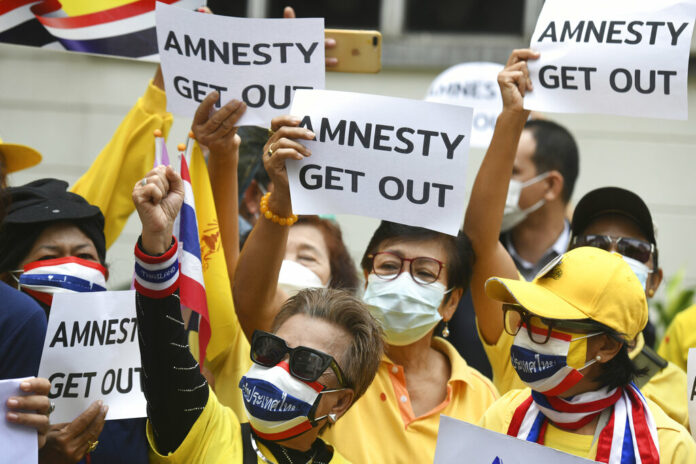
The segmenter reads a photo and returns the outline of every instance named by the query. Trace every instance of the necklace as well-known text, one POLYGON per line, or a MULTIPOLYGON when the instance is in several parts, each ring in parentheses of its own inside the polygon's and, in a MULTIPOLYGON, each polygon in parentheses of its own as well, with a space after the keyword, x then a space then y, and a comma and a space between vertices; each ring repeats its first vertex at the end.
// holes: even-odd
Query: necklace
MULTIPOLYGON (((258 457, 264 462, 268 464, 275 464, 263 455, 258 447, 253 435, 250 435, 251 445, 258 457)), ((287 460, 290 464, 294 464, 292 460, 286 451, 284 447, 280 446, 281 450, 283 454, 287 460)), ((309 460, 304 464, 309 464, 313 462, 316 452, 309 458, 309 460)))

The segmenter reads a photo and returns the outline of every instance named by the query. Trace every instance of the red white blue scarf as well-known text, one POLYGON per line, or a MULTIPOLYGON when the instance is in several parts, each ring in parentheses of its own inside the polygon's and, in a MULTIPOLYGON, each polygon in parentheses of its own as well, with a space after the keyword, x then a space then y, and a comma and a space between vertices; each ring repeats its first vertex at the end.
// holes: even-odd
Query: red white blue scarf
POLYGON ((659 464, 659 447, 655 423, 645 399, 636 386, 632 383, 626 387, 610 390, 604 389, 577 395, 569 399, 547 396, 534 391, 516 410, 506 434, 543 445, 546 430, 549 420, 562 429, 575 430, 595 419, 607 408, 613 408, 608 422, 599 433, 595 461, 612 464, 659 464))

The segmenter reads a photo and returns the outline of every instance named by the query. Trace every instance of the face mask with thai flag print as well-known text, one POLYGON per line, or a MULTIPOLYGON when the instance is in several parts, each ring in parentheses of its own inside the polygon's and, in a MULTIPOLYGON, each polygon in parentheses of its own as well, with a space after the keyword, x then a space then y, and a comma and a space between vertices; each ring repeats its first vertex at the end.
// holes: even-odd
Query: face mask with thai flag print
POLYGON ((557 396, 565 392, 577 384, 583 377, 581 370, 597 361, 593 359, 586 363, 587 347, 587 339, 600 333, 595 333, 578 336, 569 333, 552 330, 548 341, 542 345, 530 339, 526 326, 523 325, 515 336, 511 351, 511 364, 523 382, 533 390, 548 396, 557 396))
POLYGON ((343 389, 332 389, 328 390, 321 384, 317 382, 306 382, 293 377, 289 372, 289 366, 286 360, 273 367, 269 368, 254 364, 240 381, 239 387, 242 391, 243 399, 251 427, 258 436, 264 439, 272 441, 283 441, 297 436, 311 429, 321 420, 328 416, 314 418, 322 393, 343 389))
POLYGON ((46 305, 51 306, 53 295, 57 293, 106 291, 106 268, 100 264, 76 257, 68 257, 35 261, 24 266, 23 271, 18 280, 20 289, 46 305))

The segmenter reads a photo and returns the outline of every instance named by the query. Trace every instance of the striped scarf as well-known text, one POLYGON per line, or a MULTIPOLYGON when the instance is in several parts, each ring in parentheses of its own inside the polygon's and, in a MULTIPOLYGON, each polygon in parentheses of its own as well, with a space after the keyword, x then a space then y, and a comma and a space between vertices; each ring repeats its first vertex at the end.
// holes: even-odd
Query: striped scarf
POLYGON ((549 396, 533 391, 529 398, 517 407, 507 431, 508 435, 543 445, 545 434, 549 421, 560 428, 568 430, 577 430, 599 416, 606 408, 613 407, 609 420, 599 433, 595 461, 612 464, 659 464, 659 449, 656 426, 645 399, 636 386, 632 383, 627 386, 611 390, 605 389, 580 394, 568 399, 549 396))

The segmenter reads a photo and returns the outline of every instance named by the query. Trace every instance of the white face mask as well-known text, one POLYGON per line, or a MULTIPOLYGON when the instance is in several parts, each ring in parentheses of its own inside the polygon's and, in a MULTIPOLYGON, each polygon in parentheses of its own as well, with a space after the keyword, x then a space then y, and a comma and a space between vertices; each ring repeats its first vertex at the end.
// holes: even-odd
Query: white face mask
POLYGON ((651 272, 647 265, 639 261, 629 257, 621 255, 625 262, 629 265, 639 281, 645 291, 647 287, 647 280, 650 273, 651 272))
POLYGON ((540 181, 548 177, 550 173, 546 172, 524 182, 512 179, 510 182, 501 226, 501 232, 505 232, 510 230, 520 223, 530 214, 543 206, 546 200, 542 197, 537 203, 526 209, 522 210, 519 205, 519 201, 521 192, 524 188, 540 181))
POLYGON ((278 281, 278 287, 285 291, 290 297, 293 296, 303 289, 310 288, 325 288, 326 286, 322 282, 318 275, 308 268, 301 264, 291 260, 283 260, 279 274, 278 281))
POLYGON ((374 274, 368 275, 368 283, 363 299, 370 312, 383 326, 386 342, 391 345, 402 346, 411 344, 422 338, 435 327, 442 318, 438 310, 445 294, 449 293, 441 283, 437 282, 431 284, 423 285, 416 283, 408 272, 404 272, 393 280, 384 280, 374 274))

